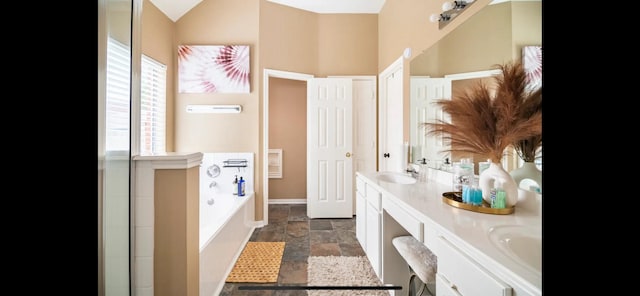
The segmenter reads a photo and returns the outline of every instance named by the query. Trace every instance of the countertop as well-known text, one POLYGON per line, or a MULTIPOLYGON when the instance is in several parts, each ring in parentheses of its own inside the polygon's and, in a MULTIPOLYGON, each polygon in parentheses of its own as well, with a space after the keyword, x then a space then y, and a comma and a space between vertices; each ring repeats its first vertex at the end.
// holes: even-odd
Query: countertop
POLYGON ((519 200, 515 207, 515 212, 507 215, 497 215, 474 212, 450 206, 442 201, 442 193, 452 191, 451 184, 440 183, 433 179, 428 179, 410 185, 392 183, 379 180, 375 177, 381 172, 356 172, 360 176, 366 178, 368 183, 376 185, 383 195, 389 196, 399 205, 417 219, 434 223, 440 227, 439 231, 450 238, 482 265, 500 277, 509 279, 532 295, 542 295, 542 272, 520 262, 502 252, 489 237, 489 231, 494 227, 501 227, 524 226, 542 237, 542 200, 541 195, 519 189, 519 200))

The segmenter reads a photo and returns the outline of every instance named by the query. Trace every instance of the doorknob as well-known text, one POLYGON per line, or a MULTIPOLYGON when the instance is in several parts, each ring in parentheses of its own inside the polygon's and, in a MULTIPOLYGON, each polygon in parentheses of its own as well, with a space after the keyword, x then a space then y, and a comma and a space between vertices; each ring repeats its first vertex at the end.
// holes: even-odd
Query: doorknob
POLYGON ((383 157, 388 158, 390 157, 390 154, 389 153, 385 153, 384 152, 383 157))
POLYGON ((350 151, 349 153, 348 151, 346 154, 346 157, 350 157, 351 155, 350 151))

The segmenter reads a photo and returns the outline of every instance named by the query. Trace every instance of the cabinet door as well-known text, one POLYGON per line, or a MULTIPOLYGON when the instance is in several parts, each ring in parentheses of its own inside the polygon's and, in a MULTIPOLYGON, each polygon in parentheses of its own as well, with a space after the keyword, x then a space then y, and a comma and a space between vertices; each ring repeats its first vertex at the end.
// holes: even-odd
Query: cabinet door
POLYGON ((366 212, 366 201, 364 197, 360 191, 356 191, 356 236, 358 241, 364 250, 366 251, 366 219, 367 221, 366 212))
POLYGON ((368 258, 377 276, 381 278, 381 219, 381 215, 370 203, 366 203, 366 248, 365 250, 368 258))

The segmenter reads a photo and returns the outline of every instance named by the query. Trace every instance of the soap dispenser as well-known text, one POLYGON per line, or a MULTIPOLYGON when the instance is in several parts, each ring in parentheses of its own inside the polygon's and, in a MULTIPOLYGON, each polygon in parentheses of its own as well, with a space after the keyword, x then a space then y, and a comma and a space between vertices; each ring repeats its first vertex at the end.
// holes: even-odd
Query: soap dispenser
POLYGON ((495 186, 490 190, 491 194, 490 198, 491 202, 491 208, 495 208, 502 209, 506 207, 506 193, 503 188, 503 182, 500 180, 496 180, 494 184, 495 186))
POLYGON ((239 183, 237 175, 235 175, 235 178, 232 184, 233 184, 233 195, 238 195, 238 181, 239 183))

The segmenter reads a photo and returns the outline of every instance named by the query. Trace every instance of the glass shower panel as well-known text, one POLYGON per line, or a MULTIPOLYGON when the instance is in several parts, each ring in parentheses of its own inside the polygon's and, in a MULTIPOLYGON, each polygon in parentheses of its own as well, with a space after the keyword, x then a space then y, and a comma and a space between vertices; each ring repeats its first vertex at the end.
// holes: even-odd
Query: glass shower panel
POLYGON ((115 296, 131 295, 130 254, 130 191, 131 151, 130 147, 131 97, 131 37, 133 0, 98 0, 98 111, 98 295, 115 296))

